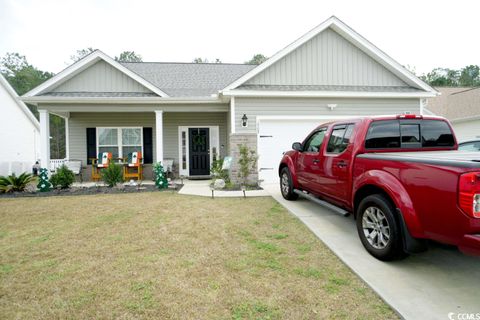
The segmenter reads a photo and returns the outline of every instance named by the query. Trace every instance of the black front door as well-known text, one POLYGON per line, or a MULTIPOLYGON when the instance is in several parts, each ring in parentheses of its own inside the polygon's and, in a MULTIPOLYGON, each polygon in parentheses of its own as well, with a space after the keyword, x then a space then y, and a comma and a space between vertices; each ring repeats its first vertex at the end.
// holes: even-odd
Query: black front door
POLYGON ((210 165, 209 142, 209 128, 189 128, 189 166, 190 176, 201 175, 210 175, 210 165))

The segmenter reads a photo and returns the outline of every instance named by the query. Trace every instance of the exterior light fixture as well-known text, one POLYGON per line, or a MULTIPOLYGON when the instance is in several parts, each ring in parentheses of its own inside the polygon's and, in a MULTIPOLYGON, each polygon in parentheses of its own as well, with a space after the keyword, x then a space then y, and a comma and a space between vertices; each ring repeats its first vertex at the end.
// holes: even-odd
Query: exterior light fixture
POLYGON ((242 127, 247 127, 248 125, 248 118, 245 113, 241 119, 242 121, 242 127))
POLYGON ((333 111, 337 106, 337 104, 327 104, 327 107, 331 110, 329 111, 333 111))

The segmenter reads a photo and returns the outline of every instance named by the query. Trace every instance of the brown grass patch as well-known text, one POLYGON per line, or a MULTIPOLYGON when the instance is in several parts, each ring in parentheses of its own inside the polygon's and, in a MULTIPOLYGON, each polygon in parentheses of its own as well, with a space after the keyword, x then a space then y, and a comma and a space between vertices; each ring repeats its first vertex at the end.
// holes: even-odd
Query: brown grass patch
POLYGON ((300 319, 337 318, 378 319, 397 318, 393 311, 345 266, 297 219, 289 214, 271 198, 217 199, 184 196, 166 192, 158 193, 16 199, 0 199, 0 318, 45 319, 83 319, 90 318, 123 319, 161 318, 166 319, 300 319))

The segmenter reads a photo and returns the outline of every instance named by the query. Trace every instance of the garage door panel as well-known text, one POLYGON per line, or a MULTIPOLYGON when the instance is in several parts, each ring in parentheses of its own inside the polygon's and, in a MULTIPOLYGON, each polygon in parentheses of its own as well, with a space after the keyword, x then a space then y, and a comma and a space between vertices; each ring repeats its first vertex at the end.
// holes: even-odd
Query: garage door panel
POLYGON ((278 166, 284 152, 290 150, 293 142, 301 142, 315 128, 328 120, 309 120, 263 120, 259 121, 258 152, 259 157, 258 161, 259 173, 259 178, 266 183, 273 183, 278 182, 278 166))

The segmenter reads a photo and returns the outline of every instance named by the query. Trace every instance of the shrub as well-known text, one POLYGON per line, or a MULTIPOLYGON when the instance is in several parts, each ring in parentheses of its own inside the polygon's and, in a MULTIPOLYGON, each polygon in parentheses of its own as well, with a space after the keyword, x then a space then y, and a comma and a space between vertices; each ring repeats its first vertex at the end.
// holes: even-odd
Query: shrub
POLYGON ((14 173, 12 175, 6 176, 0 176, 0 193, 19 192, 23 192, 29 183, 36 181, 36 177, 29 173, 23 173, 17 177, 14 173))
POLYGON ((108 168, 102 170, 101 173, 102 180, 110 187, 115 187, 118 183, 123 182, 123 174, 122 167, 119 165, 111 162, 108 168))
POLYGON ((242 185, 248 185, 248 178, 251 173, 255 170, 256 163, 258 158, 255 151, 250 149, 246 144, 242 144, 244 145, 239 145, 239 160, 238 158, 239 168, 238 176, 242 181, 242 185))
POLYGON ((73 183, 75 180, 75 176, 73 172, 65 165, 63 165, 59 168, 58 168, 56 173, 51 176, 50 181, 50 182, 54 188, 58 188, 65 189, 69 188, 73 183))
POLYGON ((222 169, 223 163, 223 159, 221 159, 213 161, 211 169, 211 173, 213 176, 213 180, 222 179, 227 183, 231 180, 229 178, 229 174, 228 170, 222 169))

